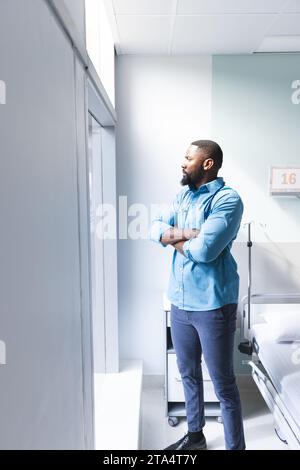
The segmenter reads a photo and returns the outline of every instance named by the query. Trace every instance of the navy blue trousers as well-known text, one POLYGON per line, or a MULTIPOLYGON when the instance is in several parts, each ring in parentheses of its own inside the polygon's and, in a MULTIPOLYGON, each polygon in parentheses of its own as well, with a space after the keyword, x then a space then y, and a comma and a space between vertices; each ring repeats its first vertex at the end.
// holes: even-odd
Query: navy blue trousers
POLYGON ((184 390, 188 429, 191 433, 199 431, 205 426, 203 386, 201 363, 202 353, 208 369, 216 395, 220 402, 225 436, 225 446, 227 450, 245 450, 245 444, 241 408, 240 398, 234 373, 233 361, 234 338, 236 327, 237 304, 230 304, 217 309, 206 311, 188 311, 182 310, 173 305, 171 307, 171 335, 177 358, 177 364, 182 380, 184 390))

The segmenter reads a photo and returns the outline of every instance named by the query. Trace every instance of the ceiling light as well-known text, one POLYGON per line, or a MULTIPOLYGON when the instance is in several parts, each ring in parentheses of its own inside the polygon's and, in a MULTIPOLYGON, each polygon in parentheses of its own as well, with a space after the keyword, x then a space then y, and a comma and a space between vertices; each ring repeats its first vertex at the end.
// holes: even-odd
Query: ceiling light
POLYGON ((253 52, 260 53, 265 53, 269 52, 276 53, 291 53, 300 52, 300 36, 299 35, 295 36, 269 36, 265 37, 258 48, 253 52))

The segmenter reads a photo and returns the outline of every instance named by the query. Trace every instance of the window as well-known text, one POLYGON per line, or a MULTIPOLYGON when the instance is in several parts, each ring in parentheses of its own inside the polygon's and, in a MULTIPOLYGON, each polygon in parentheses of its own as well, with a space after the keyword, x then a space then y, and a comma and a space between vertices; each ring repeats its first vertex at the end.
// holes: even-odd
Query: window
POLYGON ((86 43, 87 51, 91 60, 108 95, 113 106, 115 106, 115 93, 114 89, 115 85, 114 75, 115 59, 114 42, 107 14, 103 0, 85 0, 86 16, 86 43))

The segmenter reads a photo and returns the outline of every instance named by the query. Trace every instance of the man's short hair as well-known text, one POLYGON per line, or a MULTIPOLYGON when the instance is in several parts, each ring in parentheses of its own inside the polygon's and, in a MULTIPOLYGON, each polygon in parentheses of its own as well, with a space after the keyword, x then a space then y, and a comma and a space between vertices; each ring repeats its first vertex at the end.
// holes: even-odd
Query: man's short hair
POLYGON ((208 157, 213 159, 215 163, 217 169, 218 171, 221 167, 223 162, 223 153, 221 148, 216 142, 209 140, 198 140, 193 142, 190 144, 196 146, 200 149, 204 149, 207 153, 208 157))

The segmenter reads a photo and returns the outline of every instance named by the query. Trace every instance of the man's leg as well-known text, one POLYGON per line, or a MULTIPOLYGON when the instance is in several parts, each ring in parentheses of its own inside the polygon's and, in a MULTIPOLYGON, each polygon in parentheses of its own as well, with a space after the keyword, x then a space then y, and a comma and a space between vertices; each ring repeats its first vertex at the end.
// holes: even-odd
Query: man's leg
POLYGON ((179 309, 172 304, 171 311, 171 333, 173 345, 176 353, 178 369, 181 375, 184 390, 187 416, 188 432, 196 432, 201 431, 205 424, 204 412, 203 385, 201 363, 201 346, 198 334, 196 329, 188 319, 188 312, 179 309))
POLYGON ((234 337, 236 326, 236 316, 237 304, 230 304, 219 309, 202 312, 189 312, 192 323, 198 331, 201 343, 204 359, 214 385, 216 395, 220 401, 224 428, 226 450, 241 450, 245 449, 245 444, 239 392, 236 383, 233 367, 233 359, 234 337))

